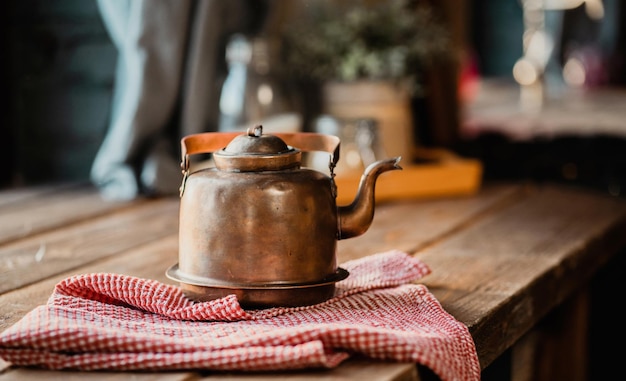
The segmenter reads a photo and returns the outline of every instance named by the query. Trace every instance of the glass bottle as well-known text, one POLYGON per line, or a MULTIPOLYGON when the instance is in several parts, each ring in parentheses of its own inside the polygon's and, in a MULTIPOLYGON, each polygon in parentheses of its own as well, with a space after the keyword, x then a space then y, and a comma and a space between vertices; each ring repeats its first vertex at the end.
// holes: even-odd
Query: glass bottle
POLYGON ((220 113, 218 130, 222 132, 233 131, 244 131, 249 127, 258 124, 262 124, 266 132, 279 131, 300 131, 301 117, 295 112, 285 86, 273 69, 272 65, 276 47, 270 44, 270 40, 262 37, 249 38, 239 33, 231 37, 226 49, 226 60, 229 68, 228 75, 222 87, 219 104, 220 113))

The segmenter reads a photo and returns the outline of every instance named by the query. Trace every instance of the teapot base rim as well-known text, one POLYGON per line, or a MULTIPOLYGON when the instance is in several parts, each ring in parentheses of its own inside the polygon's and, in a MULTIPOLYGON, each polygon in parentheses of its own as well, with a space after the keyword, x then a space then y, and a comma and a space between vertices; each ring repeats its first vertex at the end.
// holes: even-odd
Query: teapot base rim
POLYGON ((334 273, 316 282, 296 283, 275 282, 259 283, 242 283, 226 282, 182 273, 179 269, 177 263, 166 270, 166 276, 170 279, 178 281, 185 296, 192 300, 200 302, 210 301, 234 294, 243 308, 260 309, 275 307, 295 307, 306 306, 321 303, 333 297, 336 283, 349 277, 349 272, 339 266, 334 273))

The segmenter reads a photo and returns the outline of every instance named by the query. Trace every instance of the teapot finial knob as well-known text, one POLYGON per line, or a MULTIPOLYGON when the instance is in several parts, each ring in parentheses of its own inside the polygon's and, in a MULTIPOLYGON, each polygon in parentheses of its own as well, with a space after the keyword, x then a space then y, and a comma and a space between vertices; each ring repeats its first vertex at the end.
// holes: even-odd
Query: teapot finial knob
POLYGON ((256 126, 248 128, 247 131, 247 135, 253 137, 260 137, 262 134, 262 125, 256 125, 256 126))

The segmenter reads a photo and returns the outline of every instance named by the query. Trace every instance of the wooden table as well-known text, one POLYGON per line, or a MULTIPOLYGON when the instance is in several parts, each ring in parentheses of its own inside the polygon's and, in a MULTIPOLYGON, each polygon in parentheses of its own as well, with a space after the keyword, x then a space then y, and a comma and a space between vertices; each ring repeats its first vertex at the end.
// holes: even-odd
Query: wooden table
MULTIPOLYGON (((588 313, 587 286, 594 275, 626 246, 626 201, 585 190, 546 185, 487 184, 474 196, 388 202, 378 205, 372 227, 362 236, 339 242, 338 257, 339 262, 391 249, 398 249, 413 253, 432 268, 432 273, 422 280, 452 315, 468 326, 474 339, 485 377, 503 357, 514 374, 513 379, 582 379, 586 367, 585 330, 588 313), (545 319, 556 320, 558 329, 545 334, 545 319)), ((130 202, 105 202, 90 186, 51 186, 0 191, 0 330, 5 330, 37 305, 44 304, 58 281, 72 275, 91 272, 115 272, 172 283, 164 274, 165 269, 177 261, 178 198, 141 199, 130 202)), ((253 380, 413 380, 426 377, 425 372, 411 364, 383 363, 357 359, 348 361, 336 369, 267 374, 166 372, 160 373, 132 373, 133 379, 182 380, 198 379, 253 380)), ((130 374, 111 372, 57 372, 29 369, 11 368, 5 363, 0 380, 19 379, 127 379, 130 374)))

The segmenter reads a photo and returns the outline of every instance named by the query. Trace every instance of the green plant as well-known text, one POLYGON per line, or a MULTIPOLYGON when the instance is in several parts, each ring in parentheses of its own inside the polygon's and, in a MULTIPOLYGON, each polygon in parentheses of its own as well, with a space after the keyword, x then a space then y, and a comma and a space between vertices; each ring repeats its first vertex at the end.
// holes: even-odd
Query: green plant
POLYGON ((298 20, 287 28, 286 39, 287 64, 298 76, 319 81, 335 80, 340 81, 351 81, 361 79, 407 80, 416 86, 421 83, 420 74, 424 68, 441 59, 449 59, 453 57, 449 34, 446 28, 436 17, 432 9, 426 5, 418 5, 406 0, 374 2, 370 1, 334 2, 312 10, 308 20, 298 20))

